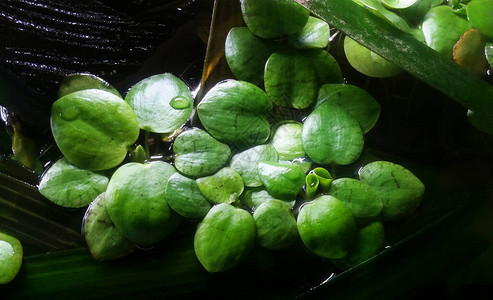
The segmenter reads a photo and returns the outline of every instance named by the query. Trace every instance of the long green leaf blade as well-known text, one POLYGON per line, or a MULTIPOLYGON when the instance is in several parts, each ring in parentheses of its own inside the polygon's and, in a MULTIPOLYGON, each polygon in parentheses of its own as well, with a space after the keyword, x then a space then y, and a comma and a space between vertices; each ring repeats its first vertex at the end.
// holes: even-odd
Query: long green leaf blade
POLYGON ((411 35, 402 31, 350 0, 295 0, 315 14, 343 32, 359 43, 399 66, 411 74, 439 90, 462 105, 474 111, 493 115, 493 86, 467 71, 452 61, 418 41, 411 35))

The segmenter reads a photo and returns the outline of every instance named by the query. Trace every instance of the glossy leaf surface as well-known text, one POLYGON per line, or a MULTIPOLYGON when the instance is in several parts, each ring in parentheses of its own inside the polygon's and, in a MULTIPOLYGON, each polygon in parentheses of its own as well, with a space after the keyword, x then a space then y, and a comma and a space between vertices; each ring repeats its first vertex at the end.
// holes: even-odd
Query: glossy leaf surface
POLYGON ((198 115, 204 127, 212 136, 220 141, 227 143, 231 143, 235 142, 252 146, 260 144, 266 141, 270 133, 270 127, 267 118, 272 108, 272 102, 263 90, 248 82, 232 80, 226 80, 217 84, 208 91, 197 107, 198 115))
POLYGON ((18 273, 21 267, 23 259, 23 249, 21 244, 19 240, 11 236, 4 233, 0 232, 0 285, 6 284, 14 279, 18 273))
POLYGON ((343 257, 347 254, 354 242, 356 227, 352 213, 343 202, 331 196, 325 195, 319 197, 312 201, 305 204, 300 210, 297 220, 298 228, 301 239, 308 250, 321 257, 334 259, 343 257))
POLYGON ((170 133, 179 128, 190 118, 193 107, 193 98, 187 85, 181 80, 172 74, 167 73, 147 77, 133 86, 126 95, 125 100, 134 110, 137 116, 140 128, 151 132, 164 133, 170 133))
POLYGON ((240 174, 243 179, 244 185, 248 187, 257 187, 262 185, 258 172, 258 166, 259 162, 271 161, 272 162, 277 162, 278 158, 278 154, 274 146, 270 144, 266 144, 264 145, 259 145, 243 151, 234 155, 231 159, 230 166, 232 168, 240 174))
POLYGON ((244 186, 242 177, 233 169, 229 167, 225 167, 214 174, 206 177, 198 178, 196 181, 198 187, 201 192, 210 203, 217 204, 223 203, 232 204, 237 200, 243 192, 244 186))
POLYGON ((101 78, 91 74, 85 74, 71 74, 66 76, 60 84, 58 93, 58 97, 60 98, 73 92, 89 89, 97 89, 104 90, 113 94, 121 98, 120 93, 110 84, 101 78))
POLYGON ((363 148, 363 135, 358 121, 339 105, 329 102, 325 102, 313 111, 306 119, 304 123, 302 136, 303 146, 309 158, 318 163, 325 164, 333 163, 342 164, 349 164, 355 161, 360 155, 363 148))
POLYGON ((239 264, 248 255, 254 244, 255 240, 255 223, 252 216, 246 211, 224 203, 213 207, 197 227, 194 238, 194 247, 196 255, 198 259, 206 270, 210 272, 221 272, 232 268, 239 264))
POLYGON ((192 219, 196 219, 204 217, 212 206, 210 204, 201 192, 195 180, 184 176, 178 173, 174 173, 168 180, 166 187, 166 194, 165 192, 166 199, 171 208, 179 214, 186 218, 192 219))
POLYGON ((365 134, 372 129, 377 122, 380 114, 380 105, 373 96, 363 89, 350 84, 327 84, 320 87, 316 104, 317 107, 326 101, 336 104, 342 107, 356 119, 360 125, 363 134, 365 134))
POLYGON ((287 0, 267 0, 263 1, 247 0, 241 0, 241 9, 244 21, 252 32, 261 37, 268 38, 274 38, 282 35, 294 33, 300 31, 305 25, 309 16, 309 11, 293 1, 287 0))
POLYGON ((232 72, 238 80, 246 81, 258 85, 262 85, 263 81, 265 63, 274 50, 271 42, 256 36, 246 27, 235 27, 230 30, 226 38, 225 47, 225 55, 228 65, 232 72))
POLYGON ((385 220, 396 220, 408 216, 418 208, 424 193, 425 187, 421 181, 411 172, 407 169, 399 165, 385 161, 375 161, 364 166, 359 173, 359 179, 373 188, 378 196, 381 200, 383 205, 382 215, 385 220))
POLYGON ((103 90, 90 89, 72 93, 59 99, 53 104, 51 114, 51 129, 57 145, 68 160, 73 164, 81 168, 93 170, 102 170, 114 167, 123 161, 127 153, 128 148, 136 141, 139 134, 139 129, 136 115, 132 109, 123 99, 103 90))
POLYGON ((374 218, 378 216, 382 210, 383 205, 379 196, 372 187, 361 181, 350 178, 340 178, 333 181, 328 192, 332 196, 344 202, 349 207, 355 218, 374 218))
POLYGON ((309 107, 314 101, 316 96, 317 80, 314 69, 311 65, 310 60, 299 52, 291 51, 280 51, 272 54, 267 61, 264 74, 265 90, 272 102, 280 106, 301 109, 309 107))
POLYGON ((270 195, 276 198, 288 200, 294 199, 300 191, 305 182, 305 173, 299 165, 282 163, 268 162, 261 162, 258 166, 258 170, 260 178, 270 195))
POLYGON ((299 238, 296 221, 291 212, 289 207, 281 200, 270 200, 259 205, 253 214, 256 227, 256 240, 259 245, 268 249, 277 250, 285 248, 294 243, 299 238))
POLYGON ((178 215, 172 211, 167 202, 165 196, 165 190, 167 181, 176 171, 174 167, 167 163, 159 161, 144 164, 136 163, 128 163, 118 168, 112 176, 105 195, 107 211, 111 219, 119 231, 130 240, 140 246, 150 246, 160 241, 172 232, 178 224, 180 219, 178 215))

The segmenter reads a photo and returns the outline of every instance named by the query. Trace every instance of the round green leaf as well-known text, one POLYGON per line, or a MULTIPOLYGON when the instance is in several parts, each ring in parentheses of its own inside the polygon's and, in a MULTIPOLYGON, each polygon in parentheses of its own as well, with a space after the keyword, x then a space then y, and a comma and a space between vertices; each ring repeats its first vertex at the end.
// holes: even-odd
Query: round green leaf
POLYGON ((266 161, 278 161, 278 155, 275 148, 269 144, 256 146, 234 155, 231 160, 230 167, 239 173, 243 179, 244 185, 248 187, 257 187, 263 185, 258 175, 257 168, 259 162, 266 161))
POLYGON ((190 118, 193 107, 193 98, 187 85, 182 81, 170 73, 166 73, 151 76, 142 80, 133 86, 126 95, 125 100, 134 110, 137 116, 140 128, 150 132, 165 133, 170 133, 179 128, 190 118))
POLYGON ((251 188, 245 190, 241 197, 242 201, 242 204, 246 205, 246 206, 254 211, 261 204, 268 201, 273 200, 278 200, 282 201, 285 205, 291 209, 294 207, 296 201, 295 198, 288 200, 277 199, 270 195, 262 186, 257 188, 251 188))
POLYGON ((216 172, 222 168, 229 158, 230 154, 230 148, 226 145, 216 140, 206 132, 198 128, 194 128, 183 132, 175 139, 173 146, 173 150, 176 155, 175 160, 175 166, 178 170, 186 175, 194 177, 198 177, 210 175, 216 172))
POLYGON ((72 165, 66 158, 62 158, 50 167, 42 176, 38 187, 41 194, 49 200, 62 207, 75 208, 83 207, 88 205, 100 194, 106 190, 109 180, 106 176, 87 170, 81 169, 72 165))
POLYGON ((296 48, 306 49, 315 48, 324 48, 329 45, 330 33, 330 29, 329 24, 322 20, 318 18, 310 16, 307 22, 304 27, 300 31, 290 35, 288 38, 289 43, 296 48))
POLYGON ((423 183, 411 172, 402 166, 390 162, 382 161, 376 161, 366 165, 360 170, 359 177, 361 181, 372 187, 380 198, 383 204, 382 215, 385 220, 395 220, 400 219, 409 215, 416 210, 420 203, 424 193, 425 187, 423 183))
POLYGON ((297 194, 301 191, 301 189, 305 182, 305 173, 299 165, 295 164, 288 164, 272 162, 260 162, 258 166, 259 177, 269 194, 276 198, 289 200, 291 199, 295 199, 297 194))
POLYGON ((105 195, 107 211, 118 230, 130 240, 138 245, 145 246, 153 245, 167 236, 176 228, 180 220, 179 216, 169 207, 165 197, 165 190, 168 179, 176 172, 173 166, 167 163, 159 161, 144 164, 136 163, 128 163, 117 169, 111 178, 105 195))
POLYGON ((339 105, 329 102, 324 102, 309 115, 306 119, 303 128, 302 138, 303 146, 307 154, 315 163, 326 164, 334 163, 343 165, 352 163, 359 157, 362 151, 364 142, 363 135, 358 121, 339 105))
POLYGON ((329 195, 325 195, 319 197, 312 201, 307 203, 301 207, 297 220, 299 234, 303 243, 309 251, 324 258, 335 259, 344 257, 349 251, 355 239, 356 227, 353 216, 349 208, 341 201, 329 195))
POLYGON ((402 72, 402 69, 365 47, 361 45, 347 36, 344 39, 344 48, 345 54, 351 66, 359 72, 370 77, 384 78, 394 76, 402 72))
POLYGON ((335 261, 336 265, 344 269, 345 269, 363 262, 368 259, 378 254, 385 246, 385 233, 383 224, 377 220, 364 226, 357 231, 355 241, 353 246, 346 256, 341 261, 335 261))
POLYGON ((300 52, 304 55, 310 60, 311 65, 314 69, 318 84, 321 85, 327 83, 343 83, 343 78, 342 73, 339 65, 335 58, 327 51, 323 49, 310 49, 300 52))
POLYGON ((257 37, 246 27, 235 27, 230 30, 226 38, 225 47, 225 55, 228 65, 232 72, 238 80, 246 81, 256 85, 261 85, 263 81, 265 63, 273 51, 273 45, 271 45, 270 41, 257 37))
POLYGON ((196 219, 204 217, 211 208, 210 204, 200 191, 195 180, 186 177, 178 173, 174 173, 168 180, 166 188, 166 199, 171 208, 179 214, 188 219, 196 219))
POLYGON ((231 269, 239 264, 249 253, 255 242, 255 223, 251 214, 244 210, 232 206, 228 204, 223 203, 213 206, 198 226, 194 238, 194 248, 197 258, 207 271, 212 272, 221 272, 231 269))
POLYGON ((451 7, 446 5, 441 5, 431 9, 426 15, 422 25, 422 29, 425 39, 426 44, 433 49, 451 58, 452 60, 452 51, 454 46, 457 42, 464 32, 472 28, 472 26, 466 19, 455 13, 453 11, 451 7))
POLYGON ((305 25, 309 16, 309 11, 294 1, 290 0, 265 0, 261 1, 255 0, 241 0, 240 2, 243 19, 250 30, 256 35, 265 38, 274 38, 282 35, 294 33, 300 31, 305 25))
POLYGON ((15 278, 19 271, 21 267, 23 259, 23 251, 22 246, 18 239, 6 234, 0 232, 0 285, 5 284, 11 282, 15 278))
POLYGON ((476 28, 480 30, 482 34, 483 34, 493 40, 493 0, 473 0, 468 3, 466 7, 467 17, 470 23, 476 28))
POLYGON ((229 167, 225 167, 214 174, 210 176, 199 178, 196 181, 198 188, 208 201, 215 204, 224 203, 231 204, 237 200, 243 191, 244 186, 242 177, 233 169, 229 167))
POLYGON ((266 141, 270 134, 270 128, 267 118, 272 108, 272 104, 269 98, 261 89, 254 85, 246 82, 233 80, 226 80, 217 84, 210 89, 198 105, 197 110, 200 120, 207 131, 214 137, 220 141, 228 143, 236 142, 252 146, 260 144, 266 141))
POLYGON ((257 243, 261 246, 268 249, 277 250, 285 248, 294 243, 298 238, 297 223, 291 212, 289 207, 282 201, 278 200, 270 200, 261 204, 260 204, 253 214, 253 217, 255 222, 257 235, 257 243))
POLYGON ((128 148, 137 140, 139 133, 137 118, 131 107, 122 99, 106 91, 93 89, 74 92, 59 99, 52 105, 51 116, 51 129, 57 145, 66 158, 77 167, 93 170, 102 170, 114 167, 121 163, 126 156, 128 148))
POLYGON ((60 98, 73 92, 90 89, 95 89, 104 90, 113 94, 121 98, 120 93, 112 86, 104 80, 92 74, 87 74, 82 73, 78 74, 72 74, 65 76, 60 85, 58 93, 58 97, 60 98))
POLYGON ((319 89, 316 107, 317 107, 322 103, 328 101, 338 105, 342 107, 354 117, 358 122, 364 135, 365 134, 372 129, 378 120, 380 113, 380 105, 371 94, 356 86, 349 84, 325 84, 319 89))
POLYGON ((283 122, 273 127, 277 127, 273 136, 271 143, 277 152, 280 160, 292 160, 297 158, 301 158, 305 156, 305 152, 302 145, 302 132, 303 124, 299 122, 293 121, 289 121, 287 122, 283 122))
POLYGON ((136 250, 135 244, 130 241, 117 230, 107 211, 104 197, 105 193, 102 193, 90 204, 85 214, 83 221, 84 236, 89 249, 93 257, 98 260, 109 260, 119 258, 129 254, 136 250))
POLYGON ((265 90, 270 99, 277 105, 291 108, 302 109, 309 107, 315 100, 317 89, 317 80, 314 69, 311 64, 310 59, 300 53, 293 51, 280 51, 272 54, 267 61, 264 74, 265 90))
POLYGON ((378 216, 382 210, 383 205, 382 202, 373 188, 361 181, 350 178, 341 178, 333 181, 328 192, 332 196, 344 202, 349 207, 355 218, 373 218, 378 216))

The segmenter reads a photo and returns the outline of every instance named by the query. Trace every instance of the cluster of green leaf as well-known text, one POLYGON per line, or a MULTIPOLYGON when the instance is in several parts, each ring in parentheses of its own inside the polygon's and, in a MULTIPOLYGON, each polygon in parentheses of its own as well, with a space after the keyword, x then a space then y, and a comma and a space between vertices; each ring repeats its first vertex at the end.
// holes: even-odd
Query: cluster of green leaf
MULTIPOLYGON (((493 4, 492 0, 454 1, 430 0, 355 0, 359 5, 363 6, 403 31, 410 34, 436 51, 452 59, 465 68, 480 75, 486 74, 487 68, 491 68, 492 62, 488 60, 489 45, 491 44, 493 36, 493 23, 491 16, 493 9, 493 4)), ((395 66, 390 70, 378 74, 377 70, 380 66, 376 66, 374 71, 372 66, 367 69, 364 61, 358 62, 353 59, 356 54, 365 51, 354 45, 348 44, 345 49, 349 55, 351 64, 357 69, 370 76, 380 77, 393 76, 393 71, 397 73, 399 68, 395 66), (372 74, 373 70, 376 74, 372 74)), ((377 54, 374 59, 376 65, 380 58, 377 54)))
MULTIPOLYGON (((490 72, 493 65, 492 57, 493 29, 493 1, 489 0, 455 1, 431 0, 353 0, 403 31, 412 35, 418 40, 448 58, 453 60, 470 72, 483 76, 490 72)), ((344 43, 345 52, 348 60, 355 69, 368 76, 375 77, 386 77, 393 76, 401 72, 401 68, 354 41, 346 36, 344 43)), ((493 126, 490 120, 479 111, 474 112, 469 110, 467 114, 468 119, 473 126, 482 131, 489 133, 493 133, 493 126)))
POLYGON ((225 271, 238 265, 249 253, 255 243, 272 250, 286 248, 300 239, 309 251, 325 258, 334 259, 342 267, 360 262, 378 253, 386 245, 382 222, 405 218, 418 207, 424 192, 424 185, 407 169, 389 162, 377 161, 362 168, 359 179, 341 178, 333 180, 326 167, 352 164, 360 157, 364 144, 364 135, 376 124, 380 111, 379 103, 369 94, 356 86, 342 83, 342 74, 336 61, 327 51, 330 35, 329 24, 310 15, 306 9, 291 1, 245 1, 240 2, 247 27, 232 28, 226 40, 226 59, 236 78, 220 82, 211 88, 195 108, 202 128, 183 127, 192 114, 194 106, 190 90, 182 81, 170 74, 154 75, 135 84, 123 98, 107 83, 92 75, 75 75, 67 78, 60 90, 60 98, 53 104, 51 119, 53 136, 64 157, 52 165, 42 176, 38 190, 57 205, 76 208, 88 206, 83 225, 86 242, 93 256, 101 260, 114 259, 127 255, 140 247, 152 246, 166 238, 185 220, 198 222, 194 240, 195 254, 208 272, 225 271), (152 158, 146 141, 149 133, 174 135, 172 163, 152 158), (303 120, 285 119, 282 108, 303 115, 303 120), (136 144, 141 131, 145 133, 144 145, 136 144), (291 22, 283 22, 289 14, 291 22))

